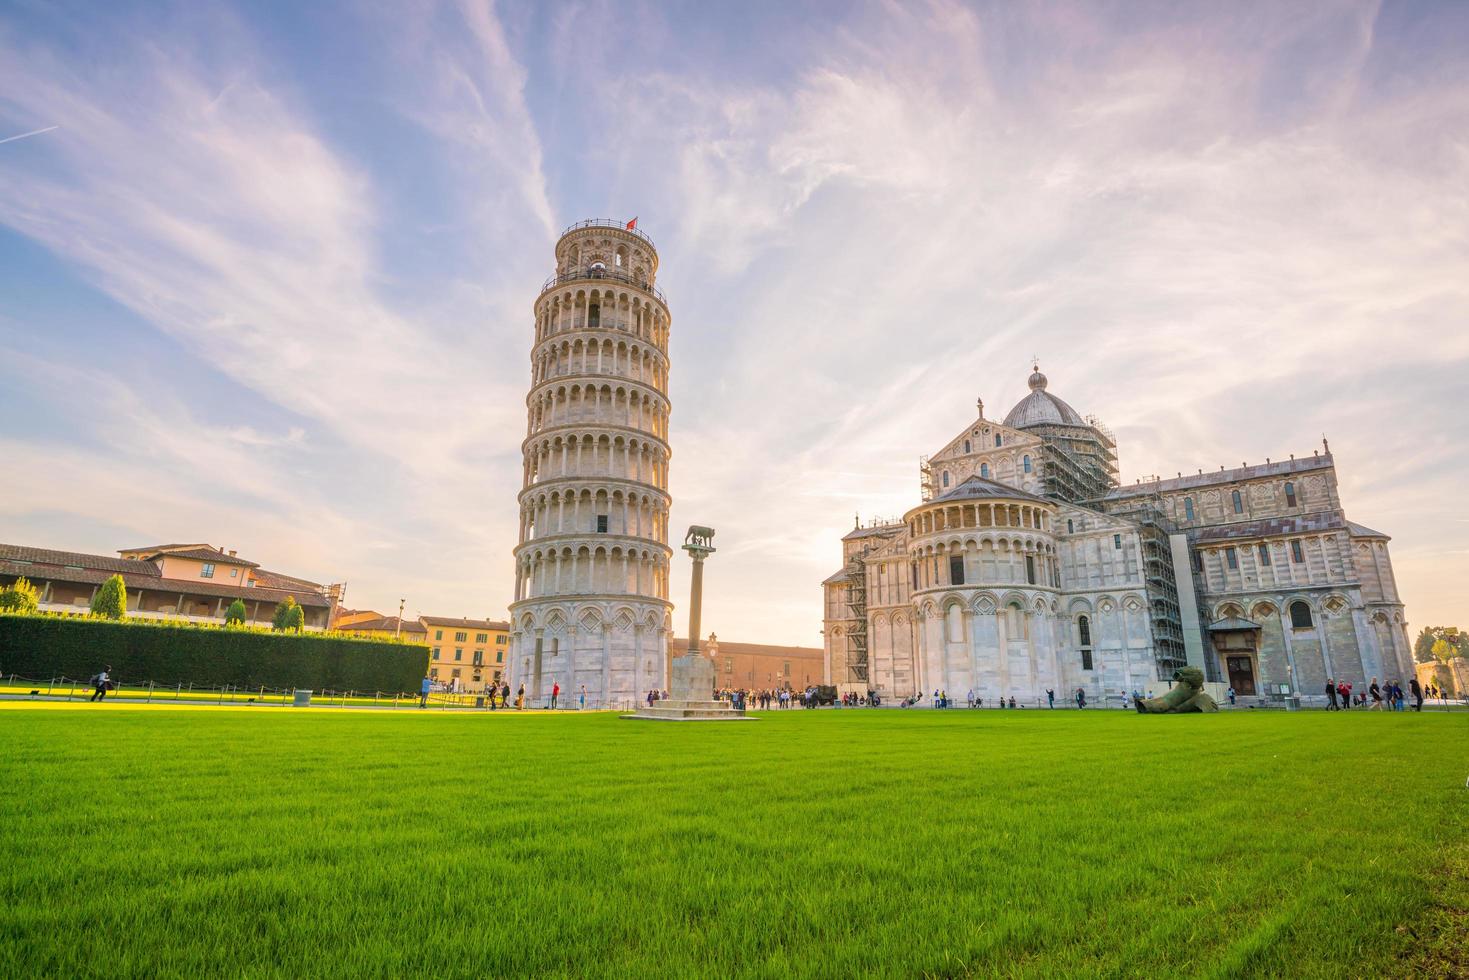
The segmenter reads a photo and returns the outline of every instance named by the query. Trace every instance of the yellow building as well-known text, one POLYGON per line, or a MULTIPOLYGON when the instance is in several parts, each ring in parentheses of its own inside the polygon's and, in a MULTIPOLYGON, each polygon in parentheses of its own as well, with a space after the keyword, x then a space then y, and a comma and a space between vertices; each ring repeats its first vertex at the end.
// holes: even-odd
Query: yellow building
POLYGON ((431 650, 430 677, 448 689, 479 693, 484 691, 487 685, 500 682, 506 677, 510 624, 506 622, 430 616, 420 616, 419 622, 427 632, 426 642, 431 650))

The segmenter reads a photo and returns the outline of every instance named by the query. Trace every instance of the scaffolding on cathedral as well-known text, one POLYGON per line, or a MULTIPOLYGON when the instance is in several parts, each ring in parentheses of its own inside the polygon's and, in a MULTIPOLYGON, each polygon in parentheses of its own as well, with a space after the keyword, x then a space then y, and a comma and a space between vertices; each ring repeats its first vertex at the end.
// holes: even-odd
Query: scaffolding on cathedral
POLYGON ((854 554, 848 564, 849 581, 846 599, 854 620, 848 629, 848 635, 850 655, 847 662, 849 683, 866 684, 868 677, 867 614, 865 553, 865 547, 861 553, 854 554))
MULTIPOLYGON (((1161 495, 1154 493, 1127 499, 1124 505, 1104 509, 1100 500, 1091 503, 1098 509, 1133 522, 1138 526, 1142 549, 1142 561, 1158 679, 1170 680, 1175 670, 1187 664, 1177 586, 1169 537, 1177 530, 1166 513, 1161 495)), ((1193 595, 1187 601, 1197 601, 1193 595)))
POLYGON ((1043 450, 1044 496, 1075 503, 1102 497, 1118 485, 1118 466, 1115 440, 1108 429, 1093 417, 1088 417, 1088 426, 1060 425, 1039 425, 1028 427, 1027 431, 1043 438, 1043 450))

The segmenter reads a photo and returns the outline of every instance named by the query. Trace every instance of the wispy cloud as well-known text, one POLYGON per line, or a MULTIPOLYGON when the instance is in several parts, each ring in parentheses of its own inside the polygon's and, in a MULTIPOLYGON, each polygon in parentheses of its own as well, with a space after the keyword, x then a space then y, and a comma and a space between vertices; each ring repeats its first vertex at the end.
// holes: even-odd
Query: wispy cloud
MULTIPOLYGON (((983 402, 994 417, 1022 396, 1031 354, 1039 354, 1056 392, 1117 430, 1126 479, 1310 452, 1325 431, 1339 460, 1349 514, 1394 536, 1399 578, 1415 621, 1462 618, 1463 533, 1445 506, 1466 474, 1453 447, 1463 441, 1469 210, 1469 62, 1451 42, 1464 19, 1360 4, 1138 8, 958 3, 837 5, 816 18, 773 8, 676 21, 656 5, 587 3, 559 8, 421 0, 343 18, 359 90, 326 104, 302 53, 261 47, 242 17, 211 8, 165 33, 121 30, 105 60, 0 34, 0 118, 17 130, 55 121, 63 130, 0 160, 0 222, 41 243, 274 413, 221 422, 181 403, 110 460, 116 491, 144 521, 261 522, 260 545, 295 560, 324 552, 380 606, 411 590, 470 611, 499 611, 508 599, 531 306, 558 226, 613 210, 641 213, 663 256, 661 283, 673 298, 673 521, 721 528, 705 617, 722 636, 817 643, 819 590, 853 514, 899 514, 917 500, 917 456, 941 447, 983 402), (216 487, 186 467, 239 470, 255 504, 204 506, 216 487), (155 508, 135 486, 150 466, 169 472, 155 508), (208 35, 210 58, 190 58, 208 35)), ((90 449, 18 438, 4 449, 78 477, 90 449)), ((110 405, 144 418, 155 405, 98 382, 110 405)), ((40 514, 46 479, 34 478, 25 499, 40 514)))

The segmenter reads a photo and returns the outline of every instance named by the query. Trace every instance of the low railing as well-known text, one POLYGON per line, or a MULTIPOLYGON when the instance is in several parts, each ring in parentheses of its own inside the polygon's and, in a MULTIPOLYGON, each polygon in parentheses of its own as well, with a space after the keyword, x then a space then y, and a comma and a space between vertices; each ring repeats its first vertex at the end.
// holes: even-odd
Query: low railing
POLYGON ((565 284, 585 280, 618 282, 636 287, 652 294, 666 307, 668 305, 664 293, 654 285, 623 272, 609 269, 586 269, 552 276, 542 285, 541 294, 565 284))
POLYGON ((650 237, 640 230, 634 227, 628 227, 629 222, 612 219, 589 219, 573 224, 562 231, 560 238, 576 230, 593 227, 612 228, 634 235, 645 242, 656 251, 656 246, 650 237))

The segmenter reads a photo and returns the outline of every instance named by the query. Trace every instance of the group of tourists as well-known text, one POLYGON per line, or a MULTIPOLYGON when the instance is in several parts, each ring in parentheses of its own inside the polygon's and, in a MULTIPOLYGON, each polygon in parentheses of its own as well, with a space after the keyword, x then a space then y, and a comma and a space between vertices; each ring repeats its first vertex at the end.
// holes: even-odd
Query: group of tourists
MULTIPOLYGON (((487 685, 483 695, 486 707, 492 710, 506 709, 511 707, 511 690, 508 682, 499 686, 492 684, 487 685)), ((419 708, 426 708, 431 694, 437 685, 431 677, 425 677, 421 682, 419 708)), ((522 683, 515 696, 513 705, 516 710, 523 710, 525 706, 525 691, 522 683)))
POLYGON ((715 699, 729 702, 738 710, 742 711, 751 708, 762 710, 786 710, 792 708, 795 703, 804 703, 804 697, 786 689, 774 690, 767 689, 754 691, 740 688, 741 689, 719 689, 714 692, 715 699))
MULTIPOLYGON (((1327 710, 1340 710, 1364 707, 1368 710, 1406 711, 1406 699, 1404 690, 1399 681, 1395 680, 1380 684, 1375 676, 1365 692, 1353 694, 1352 685, 1347 681, 1335 682, 1328 678, 1324 690, 1328 701, 1327 710)), ((1426 696, 1442 696, 1436 685, 1431 683, 1427 691, 1414 676, 1409 682, 1409 689, 1414 700, 1413 711, 1421 711, 1426 696)))

